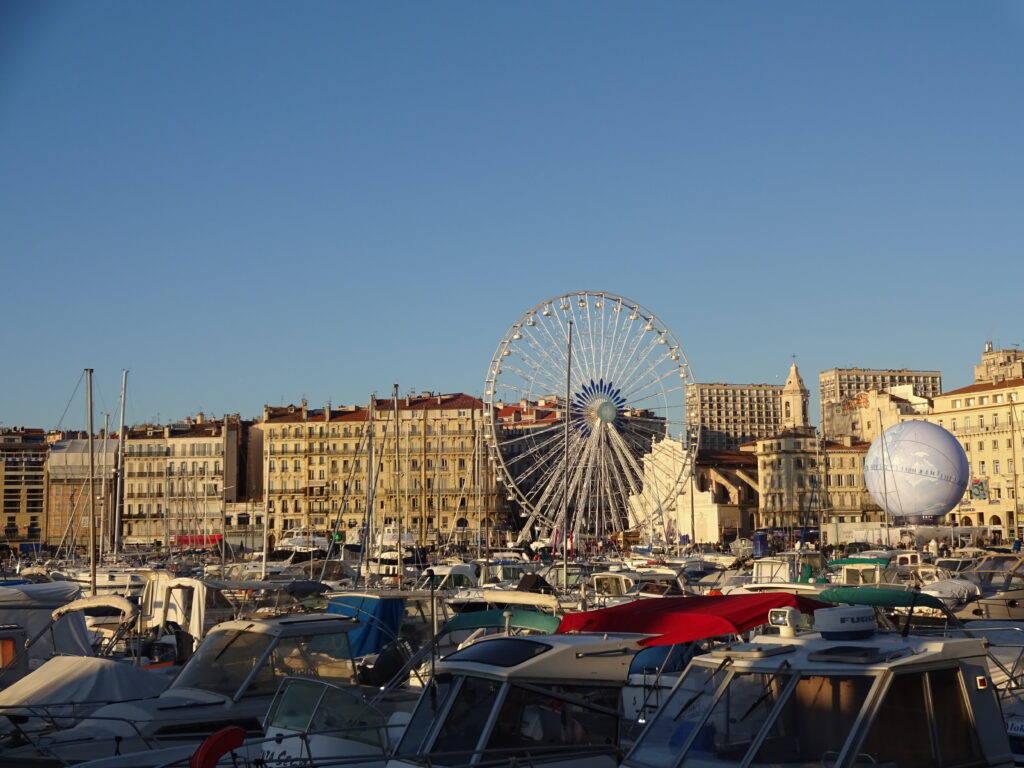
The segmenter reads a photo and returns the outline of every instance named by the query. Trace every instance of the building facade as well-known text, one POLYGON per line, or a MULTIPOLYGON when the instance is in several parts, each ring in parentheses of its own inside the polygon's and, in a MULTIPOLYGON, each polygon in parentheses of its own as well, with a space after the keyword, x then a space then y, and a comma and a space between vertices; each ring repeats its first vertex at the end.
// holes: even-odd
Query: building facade
POLYGON ((999 540, 1021 536, 1024 532, 1024 507, 1021 503, 1021 494, 1024 489, 1024 474, 1021 467, 1024 453, 1024 378, 1003 379, 995 378, 945 393, 935 398, 929 420, 947 429, 961 442, 967 455, 970 468, 970 481, 963 500, 945 519, 949 525, 967 528, 987 527, 992 538, 999 540))
MULTIPOLYGON (((42 528, 42 537, 45 544, 73 551, 88 547, 91 538, 89 493, 90 483, 89 439, 68 439, 52 443, 46 465, 46 511, 42 528)), ((92 507, 98 548, 105 549, 113 545, 113 530, 114 512, 116 508, 118 439, 102 438, 92 440, 92 486, 95 497, 92 507)))
POLYGON ((43 430, 20 427, 0 428, 0 495, 3 499, 4 542, 17 550, 21 543, 39 541, 44 515, 45 487, 45 466, 49 447, 43 430))
POLYGON ((126 434, 124 466, 124 504, 122 518, 122 539, 125 545, 155 545, 182 548, 212 547, 223 538, 232 538, 237 521, 228 518, 225 507, 238 501, 244 487, 245 468, 243 464, 245 425, 236 414, 217 420, 207 420, 201 412, 193 419, 170 425, 145 425, 131 428, 126 434))
POLYGON ((827 438, 839 441, 849 437, 856 442, 870 443, 889 427, 909 418, 922 418, 930 412, 932 400, 913 394, 911 385, 901 385, 888 390, 869 389, 847 398, 840 403, 830 403, 825 406, 830 432, 826 433, 827 438))
POLYGON ((309 409, 307 403, 282 408, 266 406, 260 428, 264 449, 264 476, 268 525, 275 540, 285 532, 297 530, 336 531, 345 543, 361 542, 368 524, 375 544, 403 541, 432 545, 479 542, 497 545, 505 536, 504 496, 500 493, 483 444, 483 402, 469 395, 423 393, 418 396, 371 400, 366 406, 309 409))
POLYGON ((819 388, 822 432, 828 439, 840 435, 839 426, 833 422, 837 414, 836 406, 841 406, 846 400, 869 390, 891 391, 896 387, 909 386, 912 394, 920 398, 932 398, 942 392, 941 372, 903 369, 834 368, 819 373, 819 388))
POLYGON ((1000 382, 1015 379, 1024 379, 1024 350, 1017 348, 1006 350, 994 350, 992 342, 986 342, 980 364, 974 367, 974 383, 1000 382))
POLYGON ((685 398, 687 420, 698 423, 700 432, 699 449, 709 451, 736 451, 742 444, 778 433, 783 425, 782 385, 752 384, 747 385, 716 383, 697 383, 687 387, 685 398))

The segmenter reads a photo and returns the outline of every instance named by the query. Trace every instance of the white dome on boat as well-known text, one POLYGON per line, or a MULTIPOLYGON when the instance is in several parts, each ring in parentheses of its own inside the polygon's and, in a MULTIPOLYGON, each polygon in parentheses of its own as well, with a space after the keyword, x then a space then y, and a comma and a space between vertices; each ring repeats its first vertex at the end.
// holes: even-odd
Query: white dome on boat
POLYGON ((873 609, 869 606, 840 606, 835 608, 820 609, 814 612, 814 630, 821 633, 823 639, 830 640, 851 640, 864 639, 874 634, 877 628, 873 609))

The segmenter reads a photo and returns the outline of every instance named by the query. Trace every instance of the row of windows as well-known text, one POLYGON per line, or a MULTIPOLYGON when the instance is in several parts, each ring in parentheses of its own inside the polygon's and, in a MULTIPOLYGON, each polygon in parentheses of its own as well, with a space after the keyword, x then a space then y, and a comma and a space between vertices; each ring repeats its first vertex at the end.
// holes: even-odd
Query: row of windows
POLYGON ((976 405, 981 406, 992 404, 999 404, 1005 401, 1010 402, 1016 402, 1018 398, 1016 392, 1010 392, 1004 399, 1004 395, 1000 393, 994 394, 990 396, 986 395, 982 395, 975 397, 952 399, 951 408, 972 407, 976 405))
MULTIPOLYGON (((1003 424, 1009 426, 1014 424, 1013 414, 1009 411, 1002 415, 1005 417, 1005 421, 1001 420, 999 413, 986 414, 979 414, 977 418, 977 427, 983 430, 986 426, 995 428, 1003 424)), ((963 430, 970 430, 972 427, 972 418, 969 416, 965 416, 962 423, 963 430)), ((954 432, 958 431, 958 419, 952 418, 950 424, 950 431, 954 432)), ((938 422, 942 425, 942 419, 938 422)))
MULTIPOLYGON (((305 436, 309 438, 320 437, 360 437, 363 433, 363 426, 345 427, 332 426, 328 431, 323 425, 315 427, 310 426, 305 429, 305 436)), ((269 432, 269 439, 296 437, 301 439, 304 435, 303 427, 298 425, 293 427, 271 428, 269 432)), ((394 429, 392 422, 386 417, 382 417, 375 432, 382 435, 392 433, 394 429)), ((416 435, 420 433, 420 424, 413 423, 408 425, 402 432, 406 434, 416 435)), ((451 431, 455 433, 463 433, 468 425, 457 421, 452 427, 451 431)), ((449 425, 445 423, 437 424, 437 433, 442 434, 447 434, 449 430, 449 425)), ((435 428, 433 424, 428 423, 423 426, 424 435, 434 434, 435 428)), ((465 417, 465 412, 459 411, 460 417, 465 417)))

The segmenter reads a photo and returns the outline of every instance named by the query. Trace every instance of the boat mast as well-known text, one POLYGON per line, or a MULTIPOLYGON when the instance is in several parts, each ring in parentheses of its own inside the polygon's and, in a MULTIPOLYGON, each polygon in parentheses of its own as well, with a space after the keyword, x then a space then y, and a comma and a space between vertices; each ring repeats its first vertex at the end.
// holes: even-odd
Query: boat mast
POLYGON ((122 550, 122 527, 124 472, 125 430, 125 419, 126 385, 128 372, 125 368, 122 372, 122 382, 120 404, 120 411, 118 435, 117 475, 115 497, 114 541, 113 546, 115 554, 122 550))
POLYGON ((564 486, 562 504, 562 544, 563 566, 563 589, 568 589, 568 548, 567 544, 569 535, 568 516, 569 472, 569 436, 571 377, 573 321, 569 319, 568 327, 567 363, 566 370, 566 386, 564 412, 563 456, 564 474, 563 478, 564 486))
POLYGON ((398 395, 399 386, 396 382, 393 386, 393 411, 395 423, 394 440, 395 471, 393 473, 395 484, 394 488, 395 496, 395 514, 397 536, 398 568, 400 576, 404 576, 404 551, 402 537, 402 508, 399 502, 400 469, 399 424, 398 395))
POLYGON ((93 368, 86 368, 87 396, 88 461, 89 471, 88 483, 89 497, 88 507, 90 522, 89 554, 90 558, 90 582, 91 596, 95 597, 97 593, 96 564, 96 526, 95 513, 94 462, 93 423, 92 378, 93 368))

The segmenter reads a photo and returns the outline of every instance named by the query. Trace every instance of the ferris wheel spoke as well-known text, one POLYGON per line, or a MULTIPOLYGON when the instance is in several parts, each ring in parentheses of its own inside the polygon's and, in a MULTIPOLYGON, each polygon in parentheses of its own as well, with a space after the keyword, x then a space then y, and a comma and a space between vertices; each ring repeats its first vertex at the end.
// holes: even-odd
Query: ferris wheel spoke
POLYGON ((670 370, 658 371, 652 367, 647 371, 648 378, 623 383, 622 390, 624 395, 631 404, 644 401, 653 397, 663 397, 666 392, 660 385, 664 381, 668 380, 676 371, 670 370))
POLYGON ((685 407, 685 391, 675 377, 689 383, 693 379, 679 344, 650 311, 625 298, 604 292, 580 291, 542 302, 522 316, 503 338, 491 363, 485 385, 489 416, 490 449, 497 473, 510 487, 509 500, 519 499, 528 537, 561 525, 564 530, 596 535, 622 530, 632 519, 641 520, 648 530, 658 526, 675 473, 692 472, 692 457, 696 448, 685 407), (537 421, 518 430, 506 418, 513 410, 497 415, 498 403, 537 421), (673 458, 665 468, 660 467, 667 450, 673 458))
MULTIPOLYGON (((621 382, 621 389, 626 392, 635 388, 639 383, 648 386, 655 386, 659 384, 652 376, 657 374, 655 363, 651 359, 651 353, 657 350, 659 346, 656 337, 645 341, 643 334, 635 339, 636 347, 627 376, 624 376, 621 382)), ((667 369, 664 374, 671 373, 667 369)))

